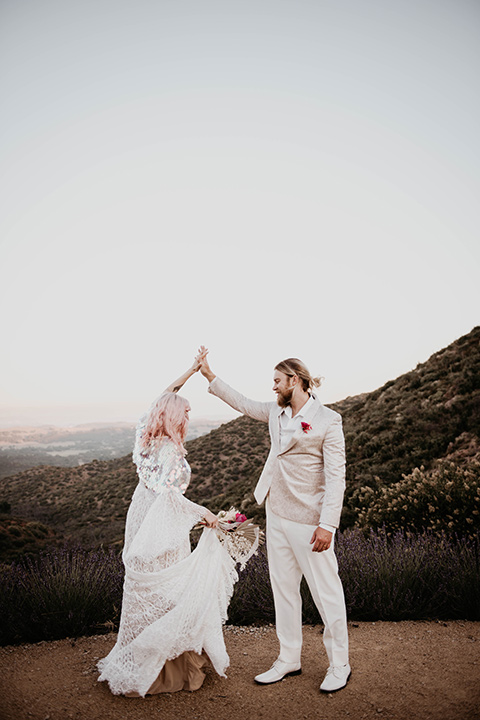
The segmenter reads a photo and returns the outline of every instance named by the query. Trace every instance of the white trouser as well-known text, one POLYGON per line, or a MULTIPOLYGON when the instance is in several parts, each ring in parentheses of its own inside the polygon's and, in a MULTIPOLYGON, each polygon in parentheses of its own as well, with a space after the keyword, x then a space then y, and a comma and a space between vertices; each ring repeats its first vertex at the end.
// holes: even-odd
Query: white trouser
POLYGON ((330 665, 345 665, 348 661, 348 635, 345 603, 342 585, 338 573, 338 568, 333 539, 329 549, 321 552, 312 552, 311 538, 316 526, 297 523, 277 516, 270 510, 267 497, 267 545, 269 569, 274 598, 276 618, 276 630, 280 645, 280 659, 288 663, 300 663, 302 642, 302 606, 300 592, 300 585, 303 574, 307 582, 313 599, 324 624, 323 640, 330 665))

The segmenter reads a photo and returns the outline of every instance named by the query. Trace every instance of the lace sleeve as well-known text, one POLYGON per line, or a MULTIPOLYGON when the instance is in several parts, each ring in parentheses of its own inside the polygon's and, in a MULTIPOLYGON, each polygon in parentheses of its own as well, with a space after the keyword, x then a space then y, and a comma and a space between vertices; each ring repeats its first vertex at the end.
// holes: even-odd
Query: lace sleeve
POLYGON ((189 484, 191 471, 188 464, 178 448, 174 445, 172 441, 165 440, 160 447, 158 454, 158 471, 155 477, 151 476, 146 484, 152 490, 157 491, 162 487, 164 487, 184 494, 189 484))
POLYGON ((136 427, 135 434, 135 438, 134 447, 132 455, 132 460, 137 466, 141 463, 142 459, 141 438, 146 424, 147 416, 145 413, 140 419, 136 427))
POLYGON ((183 494, 188 486, 190 478, 190 469, 181 452, 169 438, 163 438, 157 447, 152 447, 134 452, 133 459, 136 465, 139 478, 147 488, 157 493, 164 489, 169 489, 183 494))

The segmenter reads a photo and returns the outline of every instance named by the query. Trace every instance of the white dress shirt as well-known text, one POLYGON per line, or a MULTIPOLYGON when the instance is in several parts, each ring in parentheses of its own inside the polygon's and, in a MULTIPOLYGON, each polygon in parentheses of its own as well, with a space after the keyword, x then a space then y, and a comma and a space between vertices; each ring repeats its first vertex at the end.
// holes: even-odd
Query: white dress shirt
MULTIPOLYGON (((280 427, 280 447, 282 451, 286 448, 290 440, 301 425, 302 419, 314 401, 312 395, 302 407, 295 416, 292 416, 292 410, 291 406, 285 407, 279 417, 280 427)), ((336 528, 325 523, 320 523, 318 526, 334 534, 336 528)))

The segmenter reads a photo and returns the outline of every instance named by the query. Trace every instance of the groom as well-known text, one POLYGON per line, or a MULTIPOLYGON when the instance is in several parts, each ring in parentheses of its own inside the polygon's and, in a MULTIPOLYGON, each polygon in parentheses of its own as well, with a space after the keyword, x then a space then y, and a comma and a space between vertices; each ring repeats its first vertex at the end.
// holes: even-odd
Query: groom
POLYGON ((226 384, 211 371, 203 348, 200 370, 209 382, 209 391, 238 411, 252 418, 269 423, 271 450, 254 492, 258 504, 266 503, 268 560, 276 614, 276 630, 280 645, 280 655, 269 670, 255 677, 257 684, 270 684, 301 672, 302 621, 300 587, 301 579, 304 575, 324 624, 323 639, 329 662, 327 674, 320 687, 320 691, 330 693, 345 687, 351 674, 348 658, 348 640, 345 601, 333 545, 335 530, 339 524, 345 486, 345 455, 341 416, 322 405, 312 391, 321 381, 311 377, 307 367, 295 357, 281 362, 274 369, 273 388, 278 402, 263 403, 250 400, 226 384))

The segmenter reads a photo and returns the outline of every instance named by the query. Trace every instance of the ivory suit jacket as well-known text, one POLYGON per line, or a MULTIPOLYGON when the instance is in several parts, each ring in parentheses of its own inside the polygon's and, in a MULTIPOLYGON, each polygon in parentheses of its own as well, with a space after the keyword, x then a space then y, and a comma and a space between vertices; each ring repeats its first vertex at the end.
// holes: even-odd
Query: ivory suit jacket
POLYGON ((324 523, 338 528, 342 508, 345 485, 345 448, 341 415, 326 407, 314 395, 314 401, 302 420, 312 426, 308 432, 298 429, 282 451, 280 447, 280 415, 282 410, 276 402, 258 402, 246 398, 217 377, 209 384, 209 391, 238 411, 252 418, 269 423, 271 448, 265 465, 254 492, 257 503, 262 504, 268 493, 270 508, 276 515, 297 522, 312 525, 324 523))

